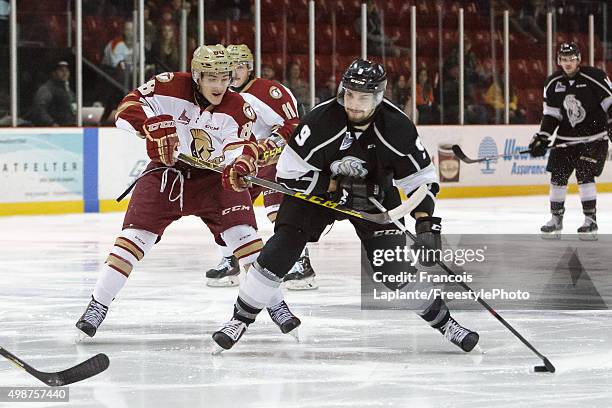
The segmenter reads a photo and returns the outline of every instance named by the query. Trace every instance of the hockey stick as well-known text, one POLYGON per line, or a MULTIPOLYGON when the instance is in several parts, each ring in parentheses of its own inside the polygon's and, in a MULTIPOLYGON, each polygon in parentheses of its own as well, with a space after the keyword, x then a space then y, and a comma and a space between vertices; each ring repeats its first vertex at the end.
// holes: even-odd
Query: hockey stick
POLYGON ((5 349, 0 346, 0 354, 12 362, 18 367, 24 370, 47 385, 53 387, 58 386, 62 386, 81 381, 96 375, 106 370, 109 366, 109 358, 103 353, 98 354, 79 364, 68 369, 58 372, 42 372, 35 369, 31 366, 5 349))
MULTIPOLYGON (((477 297, 477 301, 486 309, 501 323, 525 345, 543 361, 545 370, 540 366, 536 366, 535 371, 547 371, 551 373, 555 373, 555 366, 542 354, 501 316, 485 301, 481 297, 477 297)), ((406 235, 414 242, 416 242, 416 237, 402 224, 396 221, 392 222, 406 235)), ((439 260, 435 263, 442 268, 446 273, 452 276, 458 276, 442 261, 439 260)), ((372 196, 368 199, 381 211, 385 211, 385 207, 372 196)), ((466 290, 473 293, 474 292, 472 288, 460 279, 455 281, 466 290)))
MULTIPOLYGON (((380 224, 387 224, 399 219, 410 213, 425 197, 428 190, 426 185, 422 186, 413 193, 409 198, 396 208, 379 214, 372 214, 344 206, 342 204, 316 196, 296 191, 285 187, 277 183, 253 176, 245 176, 244 179, 249 182, 320 206, 358 218, 380 224)), ((223 172, 223 168, 215 164, 179 152, 177 157, 179 161, 187 164, 195 168, 206 169, 221 173, 223 172)))
MULTIPOLYGON (((456 157, 462 161, 469 164, 495 160, 499 158, 510 157, 516 154, 525 154, 530 153, 529 149, 524 150, 508 154, 503 154, 492 156, 486 156, 482 158, 476 159, 469 158, 462 150, 459 145, 453 145, 452 150, 456 157)), ((579 144, 585 142, 567 142, 564 143, 548 147, 547 146, 547 150, 554 150, 559 148, 563 148, 574 145, 579 144)))

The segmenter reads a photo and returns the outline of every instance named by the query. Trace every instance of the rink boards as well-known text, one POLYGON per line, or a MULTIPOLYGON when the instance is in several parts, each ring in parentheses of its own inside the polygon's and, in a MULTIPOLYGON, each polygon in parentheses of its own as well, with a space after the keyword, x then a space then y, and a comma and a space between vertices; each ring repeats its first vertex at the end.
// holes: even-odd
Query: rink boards
MULTIPOLYGON (((143 140, 116 128, 29 128, 25 129, 4 129, 0 131, 0 215, 122 211, 127 207, 127 199, 117 203, 115 199, 136 179, 148 162, 143 140)), ((537 194, 547 194, 548 175, 545 170, 546 158, 532 158, 527 154, 513 154, 526 148, 532 136, 539 127, 531 125, 507 126, 419 126, 423 147, 429 152, 437 165, 442 188, 439 197, 480 197, 537 194), (462 163, 454 157, 450 149, 453 144, 459 144, 469 157, 480 157, 508 153, 513 155, 493 162, 473 164, 462 163)), ((608 162, 599 180, 598 191, 612 191, 612 168, 608 162)), ((609 151, 607 161, 612 160, 612 155, 609 151)), ((569 191, 575 191, 574 185, 569 191)))

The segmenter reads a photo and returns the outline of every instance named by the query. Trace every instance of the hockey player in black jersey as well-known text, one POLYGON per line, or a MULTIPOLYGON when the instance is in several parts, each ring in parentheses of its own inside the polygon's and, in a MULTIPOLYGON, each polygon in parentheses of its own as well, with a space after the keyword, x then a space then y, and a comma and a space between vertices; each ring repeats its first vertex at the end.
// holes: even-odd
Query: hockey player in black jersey
POLYGON ((565 43, 560 46, 557 56, 557 63, 562 68, 547 78, 544 88, 543 116, 539 131, 535 134, 529 146, 532 156, 544 156, 555 129, 558 132, 553 144, 568 143, 577 143, 568 147, 552 150, 548 159, 547 170, 551 173, 550 190, 550 204, 552 219, 542 227, 543 237, 558 238, 563 225, 564 205, 568 180, 575 169, 585 219, 584 224, 577 229, 581 239, 590 240, 597 239, 596 206, 596 191, 595 178, 601 175, 606 159, 608 147, 609 128, 612 124, 612 84, 605 72, 591 66, 580 66, 581 57, 578 46, 574 43, 565 43))
MULTIPOLYGON (((441 219, 433 216, 436 194, 439 189, 437 172, 427 152, 421 143, 414 125, 404 113, 383 97, 387 81, 385 69, 381 64, 359 59, 353 62, 344 73, 336 98, 321 103, 303 118, 283 152, 277 165, 277 181, 292 189, 334 199, 358 210, 378 212, 367 197, 375 197, 389 210, 401 204, 400 188, 409 195, 422 185, 428 185, 428 196, 411 212, 416 221, 417 247, 439 249, 441 219)), ((238 341, 274 292, 299 256, 306 243, 317 241, 325 229, 336 220, 348 218, 321 206, 316 206, 286 195, 279 210, 275 226, 275 234, 269 239, 257 260, 240 285, 232 319, 213 335, 214 341, 223 349, 229 349, 238 341)), ((478 334, 459 325, 452 317, 442 298, 428 299, 418 315, 467 353, 475 347, 479 339, 478 334)), ((380 236, 406 244, 406 237, 393 233, 399 230, 394 224, 382 225, 349 217, 364 248, 369 249, 380 236)), ((431 260, 424 260, 423 265, 432 266, 431 260)))

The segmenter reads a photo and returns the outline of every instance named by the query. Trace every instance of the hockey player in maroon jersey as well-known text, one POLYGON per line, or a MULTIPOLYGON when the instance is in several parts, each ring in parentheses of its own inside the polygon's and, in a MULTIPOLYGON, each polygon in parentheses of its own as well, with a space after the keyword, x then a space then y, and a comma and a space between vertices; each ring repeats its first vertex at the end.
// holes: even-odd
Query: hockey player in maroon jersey
MULTIPOLYGON (((250 197, 246 186, 240 176, 257 174, 258 147, 251 132, 256 116, 251 106, 237 93, 228 91, 234 69, 234 63, 223 45, 202 46, 194 51, 190 72, 162 73, 128 94, 117 108, 116 126, 144 139, 151 162, 136 183, 123 223, 123 228, 101 270, 89 304, 75 326, 84 334, 92 338, 106 316, 109 306, 126 282, 132 270, 162 236, 166 227, 183 216, 192 215, 200 217, 213 233, 217 241, 226 243, 246 267, 255 260, 262 246, 262 241, 258 235, 250 197), (177 151, 226 166, 222 175, 211 171, 194 169, 177 162, 175 157, 177 151)), ((279 289, 270 305, 274 306, 270 313, 273 320, 285 333, 298 325, 300 320, 293 316, 282 299, 282 293, 279 289)))
MULTIPOLYGON (((253 68, 254 57, 247 45, 230 45, 226 48, 236 64, 235 75, 231 89, 240 93, 258 115, 253 127, 253 133, 257 140, 261 156, 267 152, 272 153, 270 158, 259 162, 258 177, 270 180, 275 180, 278 155, 299 123, 299 118, 297 112, 297 103, 291 91, 276 81, 256 77, 253 68)), ((240 268, 237 260, 227 246, 220 246, 222 261, 215 267, 206 272, 208 286, 231 286, 238 285, 240 268)), ((307 247, 289 273, 285 276, 284 285, 287 289, 296 290, 318 289, 315 274, 310 262, 307 247)), ((262 193, 267 216, 274 223, 282 198, 282 194, 268 190, 258 186, 253 186, 250 191, 253 202, 262 193)))

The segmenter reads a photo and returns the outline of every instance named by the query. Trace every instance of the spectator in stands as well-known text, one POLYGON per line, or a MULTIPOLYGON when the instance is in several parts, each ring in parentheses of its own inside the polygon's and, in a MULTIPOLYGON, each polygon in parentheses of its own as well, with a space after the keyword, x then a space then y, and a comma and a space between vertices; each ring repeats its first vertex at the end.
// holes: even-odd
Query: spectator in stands
MULTIPOLYGON (((407 55, 409 54, 409 48, 396 45, 395 43, 399 38, 399 36, 391 37, 384 35, 382 20, 377 6, 375 0, 367 0, 367 21, 366 25, 367 29, 367 41, 368 53, 372 55, 383 55, 383 50, 385 55, 388 55, 398 57, 403 53, 407 55)), ((354 28, 359 36, 361 32, 361 16, 355 21, 354 28)))
POLYGON ((541 0, 524 0, 520 9, 516 12, 508 5, 508 10, 510 10, 510 24, 513 29, 528 38, 534 43, 544 43, 546 39, 546 35, 538 23, 538 19, 546 13, 545 1, 541 0))
POLYGON ((411 89, 406 78, 405 74, 400 74, 396 79, 392 85, 392 102, 398 107, 404 111, 405 106, 409 105, 408 100, 411 95, 411 89))
MULTIPOLYGON (((494 79, 484 95, 484 100, 494 112, 495 119, 495 123, 504 123, 504 112, 505 108, 504 93, 504 82, 496 75, 494 79)), ((518 106, 518 99, 516 94, 511 87, 510 92, 509 115, 510 123, 515 124, 525 123, 526 119, 526 111, 518 106)))
POLYGON ((261 68, 261 77, 265 79, 272 80, 276 80, 275 77, 275 72, 273 67, 269 64, 263 64, 261 68))
POLYGON ((114 109, 125 93, 124 90, 128 90, 132 88, 131 78, 132 74, 133 62, 132 60, 133 54, 134 29, 132 21, 126 21, 124 24, 123 34, 110 41, 105 47, 102 62, 102 69, 114 79, 123 89, 119 90, 116 86, 105 86, 105 109, 101 118, 101 124, 105 123, 114 109))
POLYGON ((428 69, 422 68, 418 70, 416 96, 416 102, 418 114, 418 124, 433 124, 437 123, 438 114, 434 101, 433 87, 429 79, 428 69))
POLYGON ((151 20, 150 15, 150 6, 145 5, 143 12, 144 13, 145 29, 145 56, 146 61, 151 61, 152 53, 152 48, 157 39, 157 28, 155 23, 151 20))
POLYGON ((337 92, 337 85, 335 76, 331 75, 327 80, 324 87, 320 88, 316 93, 319 102, 322 102, 336 96, 337 92))
POLYGON ((179 70, 180 62, 180 56, 176 34, 176 30, 174 26, 170 24, 164 24, 160 29, 160 35, 158 41, 153 46, 152 52, 153 56, 153 60, 156 65, 156 72, 174 72, 179 70))
POLYGON ((443 98, 443 112, 444 124, 459 124, 459 83, 458 79, 459 75, 459 68, 456 64, 447 67, 442 86, 443 98))
POLYGON ((75 94, 69 87, 70 70, 67 61, 59 61, 53 68, 50 79, 43 84, 37 91, 33 99, 30 117, 33 124, 37 126, 74 126, 76 123, 76 101, 75 94))
POLYGON ((300 116, 304 115, 309 109, 309 92, 308 85, 301 77, 301 69, 300 65, 294 62, 289 65, 288 76, 287 80, 282 84, 291 90, 297 101, 297 106, 300 116))

